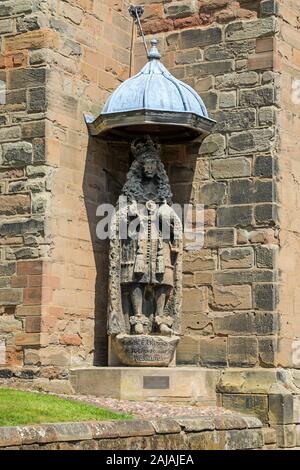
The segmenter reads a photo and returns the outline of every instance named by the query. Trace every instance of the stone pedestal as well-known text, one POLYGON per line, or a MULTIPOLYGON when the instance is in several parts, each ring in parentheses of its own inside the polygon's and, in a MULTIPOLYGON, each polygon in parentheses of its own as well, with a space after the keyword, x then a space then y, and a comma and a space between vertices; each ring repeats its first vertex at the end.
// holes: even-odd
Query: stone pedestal
POLYGON ((216 404, 216 387, 220 377, 220 371, 204 369, 197 367, 170 367, 166 368, 148 367, 91 367, 89 368, 72 369, 70 377, 72 385, 76 394, 100 396, 121 399, 141 401, 195 402, 208 406, 216 404))

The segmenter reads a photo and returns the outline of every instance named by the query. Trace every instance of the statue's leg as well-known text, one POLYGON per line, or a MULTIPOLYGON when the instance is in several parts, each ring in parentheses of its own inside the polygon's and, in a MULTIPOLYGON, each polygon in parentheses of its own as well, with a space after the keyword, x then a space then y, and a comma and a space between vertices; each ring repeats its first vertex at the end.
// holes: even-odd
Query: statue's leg
POLYGON ((156 317, 160 317, 159 325, 160 333, 163 335, 170 335, 172 334, 172 330, 170 326, 163 321, 161 321, 165 316, 164 313, 164 309, 172 288, 168 286, 164 285, 159 285, 161 286, 156 287, 155 292, 156 290, 156 317))
MULTIPOLYGON (((139 318, 142 319, 143 315, 143 304, 144 290, 144 286, 140 284, 133 284, 133 285, 130 291, 131 291, 131 299, 133 310, 134 317, 135 317, 137 321, 139 318)), ((144 330, 142 322, 136 321, 134 325, 134 332, 137 334, 143 334, 144 330)))
POLYGON ((169 292, 168 291, 168 287, 163 285, 162 285, 155 287, 156 307, 156 316, 163 316, 164 314, 164 310, 166 302, 166 299, 169 292))
POLYGON ((144 288, 143 286, 138 284, 134 284, 131 289, 131 298, 133 309, 134 316, 139 317, 141 317, 143 312, 142 310, 143 308, 143 296, 144 288))

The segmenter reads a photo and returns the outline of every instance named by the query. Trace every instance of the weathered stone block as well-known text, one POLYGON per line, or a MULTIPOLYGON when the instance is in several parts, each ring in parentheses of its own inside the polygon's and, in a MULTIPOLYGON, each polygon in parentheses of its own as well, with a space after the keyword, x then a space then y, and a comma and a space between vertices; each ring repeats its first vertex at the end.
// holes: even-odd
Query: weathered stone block
POLYGON ((2 145, 3 150, 2 157, 2 166, 14 166, 30 164, 32 161, 32 157, 33 153, 32 144, 28 142, 24 142, 20 142, 8 143, 2 145))
POLYGON ((232 314, 220 315, 216 314, 213 318, 214 330, 216 334, 231 335, 231 336, 236 335, 268 335, 275 334, 278 329, 278 321, 277 315, 270 313, 254 312, 237 312, 232 314))
POLYGON ((29 90, 29 99, 28 108, 29 112, 33 112, 35 113, 42 112, 46 111, 46 91, 45 87, 37 87, 39 88, 34 88, 29 90))
POLYGON ((217 121, 215 126, 215 130, 220 132, 227 131, 236 131, 241 130, 248 129, 255 126, 256 118, 256 111, 253 109, 236 109, 232 110, 223 110, 211 113, 211 117, 217 121))
POLYGON ((251 287, 246 285, 244 286, 217 286, 215 285, 212 292, 211 305, 213 309, 220 310, 230 310, 234 309, 241 310, 248 309, 252 308, 252 294, 251 287))
POLYGON ((276 431, 272 428, 266 427, 262 429, 262 430, 264 442, 265 445, 274 444, 276 443, 276 431))
POLYGON ((247 284, 259 282, 271 282, 276 281, 277 277, 275 273, 271 270, 266 270, 260 269, 258 270, 233 270, 225 272, 216 272, 214 275, 215 282, 222 285, 247 284))
POLYGON ((182 32, 180 38, 180 49, 187 49, 197 47, 201 48, 201 47, 209 45, 214 44, 220 43, 222 39, 222 30, 218 26, 213 28, 203 29, 190 29, 182 32))
POLYGON ((194 274, 194 278, 195 284, 200 286, 203 285, 211 285, 211 284, 213 280, 213 275, 212 271, 204 272, 204 271, 202 272, 197 272, 194 274))
POLYGON ((22 437, 20 433, 18 431, 16 427, 12 426, 6 426, 0 428, 0 445, 1 447, 6 446, 8 447, 13 446, 17 446, 21 445, 22 441, 22 437))
POLYGON ((273 181, 265 181, 246 179, 236 180, 230 181, 229 188, 229 202, 232 204, 244 204, 268 202, 273 202, 275 195, 275 186, 273 181))
POLYGON ((271 106, 275 104, 275 90, 273 86, 265 86, 257 88, 251 90, 240 90, 240 106, 245 107, 254 107, 271 106))
POLYGON ((228 357, 229 365, 235 367, 248 367, 255 366, 258 360, 258 343, 255 337, 240 336, 242 337, 228 337, 228 357))
POLYGON ((6 94, 6 104, 8 109, 16 111, 25 110, 26 108, 26 90, 22 89, 24 90, 18 90, 8 91, 6 94))
POLYGON ((194 450, 225 450, 225 431, 209 431, 211 432, 192 433, 188 435, 188 441, 189 449, 194 450))
POLYGON ((159 418, 151 419, 151 423, 154 428, 155 432, 158 434, 167 434, 180 433, 181 429, 174 419, 164 418, 163 419, 159 418))
POLYGON ((196 417, 178 417, 174 418, 175 423, 177 423, 180 427, 182 429, 186 432, 190 433, 191 432, 200 432, 204 431, 213 430, 215 429, 215 426, 214 419, 208 419, 207 415, 203 417, 199 416, 199 417, 195 416, 196 417))
POLYGON ((254 211, 254 215, 256 223, 260 225, 262 224, 265 225, 273 225, 277 223, 278 219, 278 208, 276 204, 260 204, 255 207, 254 211))
POLYGON ((253 315, 251 312, 246 312, 242 313, 237 313, 222 315, 218 315, 214 316, 213 320, 214 330, 216 334, 221 335, 240 335, 253 334, 255 333, 253 315))
POLYGON ((294 424, 291 424, 287 425, 281 425, 275 426, 275 428, 277 436, 277 446, 281 448, 288 448, 295 447, 296 445, 296 425, 294 424))
POLYGON ((296 425, 296 444, 299 448, 300 444, 300 425, 296 425))
POLYGON ((273 137, 273 133, 272 129, 259 129, 246 132, 241 132, 237 134, 233 134, 229 139, 229 154, 246 153, 251 153, 254 151, 260 152, 261 151, 266 151, 270 150, 271 142, 273 137))
POLYGON ((147 440, 149 440, 149 443, 147 447, 150 450, 154 449, 157 450, 175 450, 180 449, 182 450, 187 449, 187 443, 183 440, 182 435, 178 434, 168 434, 164 435, 157 435, 149 437, 147 440))
POLYGON ((189 50, 185 51, 179 51, 176 53, 175 62, 178 65, 189 64, 193 64, 202 60, 202 55, 201 50, 189 50))
POLYGON ((183 299, 182 310, 185 312, 206 312, 208 309, 208 299, 207 287, 201 288, 183 289, 183 299))
POLYGON ((0 21, 0 34, 11 33, 13 30, 13 23, 12 19, 3 19, 1 20, 0 21))
POLYGON ((219 338, 201 338, 200 343, 200 364, 207 367, 219 367, 227 365, 227 338, 219 338))
POLYGON ((38 219, 32 218, 30 219, 22 219, 17 222, 2 222, 0 226, 1 233, 4 237, 4 235, 18 235, 26 233, 38 233, 44 231, 44 221, 38 219))
POLYGON ((223 47, 219 45, 215 46, 210 46, 205 48, 205 51, 204 56, 205 60, 213 61, 217 61, 227 59, 231 59, 235 57, 235 55, 234 51, 229 48, 223 47))
POLYGON ((45 82, 46 78, 46 69, 42 68, 33 68, 31 69, 16 69, 8 72, 8 85, 11 90, 15 89, 24 88, 24 84, 26 84, 26 88, 42 86, 45 82))
POLYGON ((23 294, 22 289, 12 289, 8 288, 10 289, 0 289, 0 305, 14 305, 21 304, 23 299, 23 294))
POLYGON ((11 216, 19 214, 23 214, 30 213, 31 207, 30 195, 26 194, 22 194, 18 195, 6 195, 0 196, 0 215, 6 215, 11 216))
POLYGON ((18 319, 11 315, 7 315, 3 314, 5 315, 1 315, 1 334, 10 333, 22 330, 22 322, 18 319))
MULTIPOLYGON (((253 71, 244 71, 246 72, 236 73, 236 72, 225 74, 222 76, 217 76, 215 81, 217 89, 235 89, 243 87, 256 86, 259 82, 259 76, 257 72, 253 71)), ((244 68, 247 62, 241 60, 243 68, 244 68)))
POLYGON ((236 269, 249 268, 253 267, 254 261, 254 253, 252 247, 248 247, 244 248, 235 248, 222 250, 220 254, 221 266, 222 269, 236 269))
POLYGON ((207 206, 223 204, 225 202, 226 194, 226 184, 219 182, 209 183, 201 184, 199 190, 197 198, 198 202, 207 206))
POLYGON ((21 17, 17 18, 16 23, 17 31, 23 33, 30 31, 38 30, 40 27, 39 22, 39 18, 38 16, 35 16, 31 17, 21 17))
POLYGON ((235 233, 234 229, 209 229, 208 231, 207 229, 205 241, 207 247, 214 248, 221 247, 230 246, 235 243, 234 242, 235 237, 235 233))
POLYGON ((193 257, 185 258, 183 262, 183 272, 192 272, 199 271, 214 270, 216 266, 216 261, 214 257, 212 255, 208 254, 207 255, 195 254, 193 257))
POLYGON ((193 336, 185 335, 178 344, 176 356, 178 364, 193 364, 200 365, 200 336, 193 336))
POLYGON ((33 159, 34 163, 43 162, 45 161, 45 140, 41 138, 37 138, 33 140, 33 159))
POLYGON ((276 358, 277 360, 277 338, 273 337, 259 337, 258 339, 259 355, 259 359, 262 366, 264 366, 273 367, 277 365, 276 358))
POLYGON ((21 137, 21 130, 19 126, 13 126, 11 127, 5 127, 0 129, 0 141, 3 142, 7 142, 13 140, 20 139, 21 137))
POLYGON ((228 92, 226 92, 220 93, 219 100, 219 107, 222 108, 232 108, 236 106, 237 97, 236 96, 236 92, 232 91, 228 92))
POLYGON ((206 314, 200 313, 196 312, 198 313, 184 313, 182 316, 182 325, 183 331, 187 331, 185 330, 191 331, 192 334, 194 332, 190 330, 201 330, 205 328, 209 325, 210 325, 211 321, 210 317, 206 314))
POLYGON ((276 254, 278 250, 278 248, 276 247, 262 246, 258 246, 255 248, 256 258, 256 263, 257 267, 262 268, 268 268, 273 269, 275 266, 276 258, 276 254))
MULTIPOLYGON (((234 60, 226 60, 224 61, 220 61, 210 62, 192 65, 186 67, 187 77, 205 77, 209 75, 219 75, 231 72, 234 68, 234 60)), ((192 30, 188 30, 186 31, 193 32, 192 30)))
MULTIPOLYGON (((279 318, 277 313, 267 312, 256 312, 254 319, 255 334, 260 335, 273 335, 277 333, 278 333, 279 325, 279 318)), ((263 343, 261 346, 262 346, 263 349, 263 343)))
POLYGON ((21 332, 23 333, 17 333, 16 335, 15 342, 16 340, 16 345, 21 346, 35 346, 40 345, 40 334, 38 333, 25 333, 21 332))
POLYGON ((207 155, 205 154, 214 155, 223 155, 226 145, 226 141, 224 136, 220 134, 215 133, 205 138, 199 150, 199 154, 202 155, 207 155))
POLYGON ((166 4, 164 5, 164 9, 165 13, 168 18, 176 19, 191 16, 195 13, 196 13, 197 9, 195 4, 188 2, 179 2, 175 4, 166 4))
POLYGON ((275 175, 277 166, 275 163, 274 159, 271 157, 269 157, 260 156, 255 159, 254 172, 255 176, 266 178, 272 177, 275 175))
POLYGON ((300 395, 293 395, 293 423, 300 424, 300 395))
POLYGON ((207 91, 213 88, 214 84, 213 77, 209 76, 210 77, 203 78, 199 80, 197 80, 195 85, 194 87, 196 91, 200 94, 202 94, 203 91, 207 91))
POLYGON ((2 263, 0 265, 0 276, 10 276, 14 274, 15 274, 16 270, 16 263, 10 263, 6 264, 2 263))
POLYGON ((254 449, 260 449, 263 445, 263 438, 261 430, 241 430, 239 431, 233 430, 229 431, 226 431, 226 438, 225 436, 226 441, 225 450, 233 450, 254 449))
POLYGON ((216 160, 211 161, 211 173, 214 179, 226 179, 236 177, 245 177, 251 175, 251 165, 250 160, 242 157, 234 157, 236 158, 231 158, 216 160))
POLYGON ((202 98, 206 106, 209 111, 216 110, 218 105, 218 94, 212 91, 208 91, 210 92, 204 92, 201 94, 201 98, 202 98))
POLYGON ((270 106, 266 107, 264 107, 260 109, 258 114, 259 124, 261 126, 271 126, 275 124, 276 120, 276 113, 274 107, 270 106))
POLYGON ((42 120, 40 121, 36 121, 25 123, 22 126, 22 137, 25 139, 31 139, 45 137, 45 122, 46 121, 42 120))
POLYGON ((262 423, 268 423, 268 396, 260 394, 223 394, 222 397, 222 406, 225 408, 242 413, 253 415, 259 418, 262 423))
POLYGON ((269 419, 271 424, 293 424, 293 394, 272 394, 272 392, 269 396, 269 419))
POLYGON ((252 206, 238 206, 222 207, 217 209, 217 223, 219 227, 245 226, 252 225, 252 206))
POLYGON ((278 13, 278 4, 277 0, 262 0, 260 4, 260 12, 261 16, 265 17, 268 16, 277 15, 278 13))
POLYGON ((41 318, 37 316, 29 316, 27 317, 26 318, 25 325, 25 329, 26 333, 39 333, 41 330, 41 318))
POLYGON ((249 70, 253 70, 257 71, 273 69, 275 64, 275 57, 274 52, 270 51, 268 52, 260 53, 249 57, 247 65, 249 70))
POLYGON ((255 38, 266 36, 270 35, 275 32, 276 22, 274 18, 266 18, 252 21, 242 22, 234 22, 228 25, 225 30, 226 39, 231 41, 235 40, 239 40, 255 38))
POLYGON ((254 287, 254 306, 261 310, 268 310, 270 311, 275 310, 278 302, 278 291, 276 285, 272 284, 259 284, 254 287))

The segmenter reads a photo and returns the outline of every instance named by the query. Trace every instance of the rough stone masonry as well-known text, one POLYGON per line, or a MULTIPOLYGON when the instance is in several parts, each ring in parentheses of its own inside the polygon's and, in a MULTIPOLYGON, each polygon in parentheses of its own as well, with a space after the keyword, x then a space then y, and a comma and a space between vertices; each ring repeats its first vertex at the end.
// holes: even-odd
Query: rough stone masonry
MULTIPOLYGON (((214 134, 201 145, 164 149, 164 162, 170 178, 175 202, 189 202, 205 204, 205 244, 202 250, 191 250, 187 239, 184 257, 184 335, 178 353, 178 363, 225 369, 226 386, 219 385, 220 400, 229 407, 257 409, 259 401, 268 423, 273 422, 282 446, 299 444, 299 405, 296 398, 300 381, 300 292, 298 268, 300 256, 299 233, 299 189, 300 171, 297 139, 300 129, 299 104, 300 56, 299 25, 300 9, 298 0, 247 0, 159 1, 147 0, 143 22, 146 38, 157 36, 164 63, 175 76, 191 84, 201 95, 217 124, 214 134), (274 374, 274 385, 259 388, 267 369, 274 374), (238 381, 242 369, 247 387, 238 381), (251 385, 252 370, 256 385, 251 385)), ((0 6, 1 54, 0 59, 0 163, 1 167, 0 198, 0 292, 1 316, 0 339, 7 355, 0 371, 1 376, 46 390, 70 391, 69 367, 107 363, 106 315, 107 265, 107 244, 96 239, 96 208, 102 202, 114 202, 129 167, 127 146, 109 146, 88 136, 82 116, 83 111, 98 114, 107 97, 129 75, 131 20, 127 12, 129 2, 121 0, 4 0, 0 6)), ((136 71, 146 61, 140 37, 136 42, 134 52, 136 71)))

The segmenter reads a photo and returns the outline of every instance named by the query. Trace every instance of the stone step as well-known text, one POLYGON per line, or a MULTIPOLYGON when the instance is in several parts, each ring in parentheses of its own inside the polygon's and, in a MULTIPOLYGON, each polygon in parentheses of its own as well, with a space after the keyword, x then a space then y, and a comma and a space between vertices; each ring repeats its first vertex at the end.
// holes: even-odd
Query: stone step
POLYGON ((166 368, 162 367, 90 367, 72 369, 70 373, 70 379, 73 387, 76 394, 99 396, 128 400, 147 401, 190 402, 208 406, 215 405, 217 400, 216 390, 216 386, 220 378, 221 371, 196 367, 170 367, 166 368))

